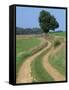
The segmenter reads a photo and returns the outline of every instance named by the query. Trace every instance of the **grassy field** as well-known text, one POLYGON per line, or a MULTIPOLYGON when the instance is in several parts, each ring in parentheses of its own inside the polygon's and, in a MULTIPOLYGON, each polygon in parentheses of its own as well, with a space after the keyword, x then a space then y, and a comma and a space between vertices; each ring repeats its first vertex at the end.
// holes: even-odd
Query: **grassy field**
POLYGON ((32 53, 33 52, 29 51, 29 49, 34 48, 34 47, 39 45, 41 42, 38 38, 28 38, 26 39, 16 39, 16 74, 19 70, 21 65, 25 60, 27 57, 32 55, 32 53), (19 56, 17 54, 21 52, 25 52, 19 56))
POLYGON ((36 38, 28 38, 26 39, 16 39, 16 53, 23 52, 23 51, 27 51, 35 46, 39 45, 40 44, 40 40, 36 38))
POLYGON ((48 34, 52 35, 65 37, 66 36, 66 32, 51 32, 48 34))
POLYGON ((66 59, 65 55, 66 57, 65 48, 62 48, 58 51, 60 52, 55 53, 55 54, 52 58, 50 55, 49 59, 49 63, 55 68, 63 75, 67 74, 66 73, 66 62, 65 59, 66 59))

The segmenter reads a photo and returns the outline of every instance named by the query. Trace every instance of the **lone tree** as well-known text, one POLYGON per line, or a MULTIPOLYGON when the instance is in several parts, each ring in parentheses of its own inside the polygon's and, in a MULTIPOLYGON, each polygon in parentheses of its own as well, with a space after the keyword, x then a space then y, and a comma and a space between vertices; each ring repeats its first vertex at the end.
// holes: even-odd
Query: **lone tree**
POLYGON ((42 30, 46 33, 50 32, 49 31, 49 30, 53 30, 53 32, 56 28, 60 27, 59 26, 58 22, 57 22, 55 17, 51 15, 48 11, 42 10, 40 13, 39 20, 39 24, 42 30))

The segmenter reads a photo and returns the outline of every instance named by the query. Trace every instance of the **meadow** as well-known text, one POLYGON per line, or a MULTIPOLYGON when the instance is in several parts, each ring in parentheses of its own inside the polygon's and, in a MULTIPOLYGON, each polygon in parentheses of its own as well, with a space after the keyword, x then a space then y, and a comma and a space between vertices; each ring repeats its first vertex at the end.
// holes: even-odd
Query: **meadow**
POLYGON ((66 32, 49 32, 50 35, 53 35, 65 37, 66 36, 66 32))
POLYGON ((40 40, 37 38, 29 37, 31 38, 24 39, 26 38, 22 39, 24 38, 20 39, 16 39, 16 52, 17 54, 24 51, 27 51, 32 48, 40 44, 40 40))

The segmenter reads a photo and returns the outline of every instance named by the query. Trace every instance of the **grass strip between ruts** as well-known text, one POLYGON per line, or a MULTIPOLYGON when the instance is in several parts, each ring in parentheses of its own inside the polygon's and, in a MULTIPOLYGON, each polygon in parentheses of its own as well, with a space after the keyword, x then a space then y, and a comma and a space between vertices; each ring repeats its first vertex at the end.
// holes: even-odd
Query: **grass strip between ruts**
POLYGON ((53 79, 44 68, 42 64, 42 59, 44 55, 48 53, 48 52, 51 48, 50 46, 47 50, 42 53, 37 57, 35 59, 31 64, 31 73, 33 77, 33 82, 48 82, 53 81, 53 79))

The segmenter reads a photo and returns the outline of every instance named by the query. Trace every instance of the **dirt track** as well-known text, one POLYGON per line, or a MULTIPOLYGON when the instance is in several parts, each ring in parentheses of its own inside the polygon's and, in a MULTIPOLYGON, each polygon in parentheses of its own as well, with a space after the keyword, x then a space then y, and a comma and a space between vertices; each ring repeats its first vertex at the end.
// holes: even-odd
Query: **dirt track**
POLYGON ((54 54, 53 55, 61 49, 64 45, 64 42, 63 44, 58 47, 58 48, 54 50, 53 47, 43 58, 43 65, 46 70, 52 78, 56 81, 61 81, 65 80, 65 77, 58 72, 49 62, 48 59, 50 54, 54 54))
MULTIPOLYGON (((33 77, 31 75, 31 64, 34 59, 35 61, 35 58, 47 49, 51 47, 51 42, 47 41, 48 42, 48 46, 47 46, 43 49, 37 53, 33 55, 26 59, 26 60, 22 65, 19 72, 18 71, 18 76, 16 80, 16 83, 32 83, 33 77)), ((56 49, 54 51, 52 47, 51 49, 43 58, 43 65, 45 69, 51 76, 55 81, 60 81, 65 80, 65 77, 62 75, 52 66, 51 65, 48 60, 49 55, 52 53, 54 54, 54 53, 58 52, 58 50, 62 49, 60 48, 64 46, 64 44, 61 45, 56 49)), ((43 38, 43 40, 44 40, 44 39, 43 38)))
MULTIPOLYGON (((18 71, 18 76, 16 82, 17 83, 31 83, 33 78, 31 75, 31 67, 30 66, 33 60, 35 60, 35 58, 47 49, 51 46, 51 44, 48 40, 47 43, 48 41, 48 46, 43 49, 37 53, 33 55, 26 59, 26 60, 22 65, 19 72, 18 71)), ((43 40, 44 40, 44 39, 43 38, 43 40)))

